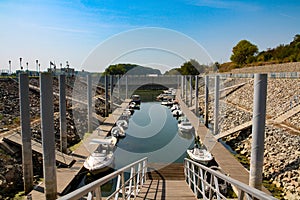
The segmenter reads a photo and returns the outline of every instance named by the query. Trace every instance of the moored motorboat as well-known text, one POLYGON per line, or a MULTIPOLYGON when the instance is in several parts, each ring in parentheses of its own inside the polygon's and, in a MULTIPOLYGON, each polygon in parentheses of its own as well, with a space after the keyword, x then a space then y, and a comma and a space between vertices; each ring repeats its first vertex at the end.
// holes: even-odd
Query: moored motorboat
POLYGON ((124 128, 125 129, 129 128, 128 127, 128 122, 125 120, 118 120, 116 123, 116 124, 119 128, 120 126, 124 128))
POLYGON ((173 112, 175 110, 179 110, 180 108, 178 104, 174 104, 171 108, 171 112, 173 112))
POLYGON ((113 168, 114 162, 114 151, 117 140, 118 139, 113 136, 112 136, 102 139, 95 138, 90 141, 90 144, 99 144, 99 145, 95 151, 86 159, 84 163, 84 167, 89 170, 92 174, 95 174, 103 172, 113 168))
POLYGON ((193 128, 192 124, 188 121, 182 121, 182 122, 178 124, 178 130, 182 132, 190 132, 194 129, 193 128))
POLYGON ((163 100, 161 103, 161 105, 168 106, 172 106, 174 102, 173 99, 165 99, 167 100, 163 100))
POLYGON ((133 102, 137 104, 138 105, 140 105, 141 101, 140 96, 138 95, 132 95, 131 98, 131 102, 133 102))
POLYGON ((112 150, 108 148, 103 147, 103 145, 99 145, 99 146, 96 151, 91 154, 85 161, 84 163, 84 167, 94 174, 100 173, 108 170, 112 168, 113 168, 114 162, 114 154, 112 150))
POLYGON ((178 110, 173 110, 172 113, 173 116, 177 116, 178 117, 182 115, 183 114, 181 110, 177 109, 178 110))
POLYGON ((188 119, 186 116, 182 115, 183 116, 178 117, 177 121, 178 119, 178 123, 184 122, 189 120, 188 119))
POLYGON ((191 159, 202 164, 207 165, 208 163, 209 162, 213 160, 213 157, 211 153, 203 146, 202 145, 200 149, 196 144, 193 149, 189 149, 188 148, 187 153, 191 159))
POLYGON ((111 131, 111 135, 115 137, 125 137, 126 135, 126 134, 123 128, 121 127, 123 126, 116 126, 114 127, 113 127, 111 131))
POLYGON ((140 104, 136 104, 138 103, 132 101, 133 102, 130 102, 128 107, 130 108, 128 109, 140 109, 140 104))

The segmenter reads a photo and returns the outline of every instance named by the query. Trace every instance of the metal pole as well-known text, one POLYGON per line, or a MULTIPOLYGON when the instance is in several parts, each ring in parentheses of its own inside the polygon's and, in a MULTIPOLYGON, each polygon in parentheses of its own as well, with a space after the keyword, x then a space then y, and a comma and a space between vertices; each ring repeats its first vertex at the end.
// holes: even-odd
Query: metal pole
POLYGON ((45 196, 47 200, 53 200, 57 198, 57 190, 56 169, 55 146, 54 122, 53 106, 53 102, 52 73, 41 73, 40 78, 40 100, 41 122, 42 145, 43 149, 43 168, 45 184, 45 196))
POLYGON ((120 85, 121 77, 122 76, 118 75, 118 98, 120 101, 120 85))
POLYGON ((266 107, 267 85, 267 74, 255 74, 254 81, 254 96, 253 115, 252 140, 250 168, 249 185, 257 189, 261 190, 262 186, 263 158, 264 160, 264 146, 266 111, 266 107))
POLYGON ((199 107, 198 103, 199 91, 199 87, 198 89, 199 85, 199 78, 196 74, 195 79, 195 111, 197 118, 199 115, 199 107))
POLYGON ((184 90, 185 94, 185 103, 188 104, 188 99, 187 101, 188 97, 188 91, 187 93, 188 90, 187 77, 185 74, 185 92, 184 90))
POLYGON ((209 76, 205 76, 205 125, 207 128, 208 124, 208 117, 209 101, 209 76))
POLYGON ((88 74, 87 77, 87 113, 88 117, 87 115, 88 121, 88 133, 92 133, 93 129, 92 128, 92 118, 93 120, 92 115, 92 79, 90 74, 88 74))
POLYGON ((108 114, 109 103, 108 100, 109 97, 108 92, 109 94, 108 87, 108 77, 106 74, 104 78, 105 78, 105 115, 107 118, 108 114))
POLYGON ((181 98, 185 97, 184 96, 184 77, 185 76, 181 75, 181 98))
POLYGON ((217 135, 219 132, 219 118, 218 120, 219 116, 219 75, 216 75, 215 80, 215 96, 214 94, 215 99, 214 104, 214 135, 217 135))
POLYGON ((31 139, 30 118, 29 96, 29 84, 28 75, 20 72, 19 77, 19 85, 20 107, 20 122, 21 126, 22 146, 22 162, 23 166, 24 186, 24 190, 26 194, 30 192, 33 188, 33 174, 32 153, 31 139))
POLYGON ((66 114, 66 93, 65 88, 66 76, 62 74, 62 75, 59 76, 59 103, 60 121, 60 146, 61 152, 66 153, 67 153, 67 133, 66 114))
POLYGON ((110 102, 111 100, 110 106, 112 112, 113 109, 113 75, 110 75, 110 102))
POLYGON ((190 74, 189 78, 190 82, 190 100, 189 105, 191 108, 192 104, 192 89, 193 91, 192 84, 192 77, 190 74))
POLYGON ((126 97, 125 99, 128 99, 128 76, 127 74, 125 78, 126 84, 125 82, 126 86, 125 85, 126 89, 125 88, 126 92, 125 98, 126 97))

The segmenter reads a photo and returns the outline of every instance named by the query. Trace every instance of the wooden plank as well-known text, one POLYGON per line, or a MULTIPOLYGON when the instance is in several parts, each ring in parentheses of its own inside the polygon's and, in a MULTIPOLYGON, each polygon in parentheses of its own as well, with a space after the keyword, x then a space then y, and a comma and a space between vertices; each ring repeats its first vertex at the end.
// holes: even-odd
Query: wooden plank
MULTIPOLYGON (((73 162, 74 161, 73 157, 70 156, 61 152, 57 151, 56 152, 56 161, 67 166, 70 166, 73 162)), ((3 141, 10 143, 13 143, 20 146, 22 145, 21 135, 17 133, 13 134, 10 135, 10 136, 3 138, 3 141)), ((32 150, 38 153, 42 154, 42 144, 37 142, 33 140, 31 140, 32 146, 32 150)))
POLYGON ((165 180, 161 179, 163 180, 147 180, 146 182, 141 189, 136 199, 150 199, 148 200, 155 199, 180 199, 195 200, 196 198, 193 193, 192 191, 184 180, 179 181, 177 180, 165 180))

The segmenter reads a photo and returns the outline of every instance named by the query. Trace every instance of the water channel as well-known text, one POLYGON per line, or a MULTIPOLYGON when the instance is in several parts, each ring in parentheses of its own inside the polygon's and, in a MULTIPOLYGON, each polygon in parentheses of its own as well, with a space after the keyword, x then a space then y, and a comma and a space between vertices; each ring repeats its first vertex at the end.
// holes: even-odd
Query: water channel
MULTIPOLYGON (((166 166, 172 163, 182 163, 187 154, 186 153, 186 149, 194 147, 194 133, 187 133, 183 134, 178 131, 178 121, 172 114, 170 108, 163 106, 160 102, 154 101, 156 96, 157 91, 149 91, 140 93, 142 101, 139 110, 135 110, 133 114, 129 119, 129 123, 128 129, 125 130, 126 134, 126 137, 118 139, 117 147, 114 153, 115 157, 113 170, 117 170, 135 161, 148 156, 148 162, 164 164, 166 166)), ((76 187, 78 188, 88 183, 98 179, 112 172, 111 170, 110 172, 102 173, 95 175, 89 173, 83 177, 80 184, 76 187)), ((113 180, 102 186, 102 192, 104 196, 110 194, 115 186, 116 182, 117 181, 113 180)))

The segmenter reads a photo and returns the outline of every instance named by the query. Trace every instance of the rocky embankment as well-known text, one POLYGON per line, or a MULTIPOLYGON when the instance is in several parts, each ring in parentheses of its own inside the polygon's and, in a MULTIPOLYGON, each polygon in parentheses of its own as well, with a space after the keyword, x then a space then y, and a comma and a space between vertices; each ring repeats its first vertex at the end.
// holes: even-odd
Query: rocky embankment
MULTIPOLYGON (((0 128, 0 136, 6 133, 13 128, 17 128, 15 132, 20 133, 20 129, 18 127, 20 126, 19 95, 19 87, 17 81, 10 79, 0 79, 0 117, 1 121, 0 128)), ((10 155, 0 148, 0 199, 11 199, 17 191, 23 191, 22 168, 22 164, 20 151, 15 154, 10 155)), ((72 102, 67 99, 67 111, 66 115, 67 123, 67 133, 68 147, 77 144, 86 132, 87 130, 87 119, 86 121, 87 111, 86 106, 72 102)), ((30 113, 31 121, 36 121, 31 125, 32 139, 41 142, 41 131, 40 122, 38 121, 40 113, 40 109, 39 92, 32 90, 29 91, 30 105, 30 113)), ((60 126, 59 125, 59 104, 58 97, 54 97, 54 131, 56 138, 56 145, 59 149, 60 126)), ((33 161, 35 181, 36 181, 43 176, 42 169, 42 159, 41 155, 33 153, 33 161)), ((75 84, 73 79, 67 79, 66 95, 73 95, 72 87, 71 86, 75 84)), ((58 93, 58 81, 55 77, 53 80, 53 90, 58 93)), ((39 86, 39 80, 34 78, 29 80, 30 84, 35 86, 39 86)), ((77 85, 77 90, 82 90, 86 89, 86 84, 78 82, 77 85)), ((81 96, 85 96, 86 92, 77 91, 81 96)), ((102 103, 101 101, 96 104, 100 107, 102 103)), ((100 110, 98 114, 102 113, 100 110)), ((97 121, 95 124, 100 122, 97 121)))
MULTIPOLYGON (((263 175, 266 180, 269 180, 279 188, 282 188, 283 192, 282 196, 286 199, 293 200, 299 199, 300 195, 300 135, 291 135, 286 129, 277 127, 272 125, 267 125, 266 128, 265 142, 264 161, 263 175)), ((245 156, 250 162, 251 152, 251 144, 252 142, 251 129, 241 131, 234 134, 225 138, 224 141, 229 145, 239 154, 245 156)))
MULTIPOLYGON (((285 120, 282 125, 278 124, 277 125, 267 124, 266 129, 264 165, 264 178, 273 183, 276 187, 281 188, 283 192, 282 196, 286 199, 300 199, 300 133, 300 112, 285 120)), ((244 79, 247 84, 240 88, 227 93, 220 103, 220 124, 221 132, 232 128, 240 124, 250 121, 252 117, 253 101, 253 80, 244 79)), ((299 105, 300 92, 299 88, 300 84, 300 79, 274 79, 268 78, 267 110, 267 119, 275 119, 283 113, 299 105)), ((238 132, 224 139, 231 148, 239 154, 245 156, 249 162, 251 153, 251 144, 252 140, 251 133, 251 128, 238 132)), ((213 95, 210 95, 209 112, 209 119, 213 123, 213 95)), ((200 98, 199 105, 204 111, 204 100, 200 98)))

